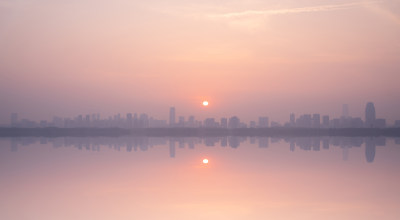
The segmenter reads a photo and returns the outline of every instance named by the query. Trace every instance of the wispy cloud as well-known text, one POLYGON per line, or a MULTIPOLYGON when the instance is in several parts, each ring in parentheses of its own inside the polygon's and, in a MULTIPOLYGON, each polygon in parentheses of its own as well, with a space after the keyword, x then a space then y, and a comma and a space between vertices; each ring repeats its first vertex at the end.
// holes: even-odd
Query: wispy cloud
POLYGON ((363 1, 361 2, 357 2, 342 4, 323 5, 317 6, 302 7, 294 8, 277 9, 265 10, 249 10, 238 12, 215 14, 208 15, 208 17, 213 18, 239 18, 253 16, 276 15, 288 14, 305 13, 318 12, 331 11, 351 9, 354 8, 370 4, 375 4, 380 1, 363 1))

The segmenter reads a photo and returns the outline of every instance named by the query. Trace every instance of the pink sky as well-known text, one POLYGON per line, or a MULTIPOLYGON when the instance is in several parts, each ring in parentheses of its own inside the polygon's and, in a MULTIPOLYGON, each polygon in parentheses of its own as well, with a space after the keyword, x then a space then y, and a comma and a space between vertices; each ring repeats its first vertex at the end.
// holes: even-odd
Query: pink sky
POLYGON ((327 1, 315 0, 293 1, 210 1, 128 1, 120 0, 104 3, 88 0, 61 2, 45 0, 8 1, 0 0, 0 124, 9 123, 10 112, 18 112, 20 116, 35 119, 50 119, 53 115, 68 116, 98 112, 103 116, 119 113, 136 112, 146 112, 158 118, 167 118, 169 106, 176 106, 178 115, 188 116, 192 114, 200 118, 238 115, 245 120, 254 120, 258 116, 267 115, 273 120, 282 122, 288 119, 290 113, 318 113, 339 116, 342 104, 347 103, 353 116, 362 116, 367 101, 375 102, 378 117, 386 117, 390 122, 400 118, 400 85, 400 3, 394 0, 372 1, 327 1), (208 109, 201 108, 201 99, 208 99, 211 103, 208 109))

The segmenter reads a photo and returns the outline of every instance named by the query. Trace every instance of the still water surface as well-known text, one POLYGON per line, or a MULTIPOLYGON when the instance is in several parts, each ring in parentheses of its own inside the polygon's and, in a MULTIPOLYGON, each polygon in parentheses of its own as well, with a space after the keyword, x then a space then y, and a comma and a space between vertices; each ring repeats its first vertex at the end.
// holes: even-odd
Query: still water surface
POLYGON ((249 138, 239 137, 217 138, 167 138, 127 137, 108 138, 102 137, 83 138, 65 137, 52 139, 27 137, 23 138, 0 138, 0 219, 21 220, 35 220, 142 219, 290 219, 400 219, 400 139, 380 138, 282 138, 249 138), (208 165, 202 162, 208 158, 208 165))

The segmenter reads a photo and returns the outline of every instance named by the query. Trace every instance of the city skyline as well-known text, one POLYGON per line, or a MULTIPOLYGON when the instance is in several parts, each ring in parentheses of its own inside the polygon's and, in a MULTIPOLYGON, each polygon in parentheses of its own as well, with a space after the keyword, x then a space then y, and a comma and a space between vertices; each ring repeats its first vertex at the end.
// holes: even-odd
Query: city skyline
POLYGON ((245 219, 308 220, 399 219, 400 183, 400 0, 167 0, 118 0, 108 1, 86 0, 0 0, 0 182, 0 219, 81 220, 186 219, 234 220, 245 219))
POLYGON ((251 116, 265 114, 279 122, 286 121, 291 111, 300 114, 317 112, 339 118, 342 103, 349 104, 349 115, 363 111, 365 102, 373 101, 379 108, 377 118, 385 117, 391 123, 400 118, 400 103, 396 94, 400 94, 400 52, 400 4, 394 0, 348 2, 343 0, 322 1, 318 0, 298 1, 291 0, 277 1, 257 1, 244 2, 233 0, 195 2, 174 0, 167 3, 159 0, 98 2, 94 6, 90 0, 72 1, 66 3, 43 0, 32 1, 24 0, 18 2, 6 0, 0 2, 0 33, 0 78, 0 124, 9 124, 9 114, 16 111, 20 116, 37 120, 50 120, 53 115, 71 117, 85 112, 113 115, 119 112, 145 112, 158 118, 168 118, 165 108, 175 106, 184 115, 193 114, 202 119, 210 116, 219 118, 228 115, 238 115, 245 121, 255 120, 251 116), (205 99, 211 103, 205 112, 200 103, 205 99))
POLYGON ((282 123, 272 120, 267 116, 260 116, 256 119, 247 122, 242 120, 237 116, 224 117, 220 118, 209 117, 199 121, 194 115, 186 116, 176 115, 176 107, 169 107, 169 119, 157 119, 145 113, 126 113, 126 118, 124 115, 118 114, 101 119, 100 114, 93 114, 79 115, 73 118, 65 118, 54 116, 51 121, 41 120, 38 122, 27 119, 19 119, 17 113, 12 113, 10 117, 10 124, 5 126, 16 127, 63 127, 67 128, 92 127, 104 128, 109 127, 125 128, 129 129, 136 128, 201 128, 256 128, 279 127, 319 128, 375 128, 400 127, 400 120, 395 120, 393 124, 388 124, 385 118, 377 118, 374 103, 370 102, 366 104, 364 117, 353 117, 349 115, 349 104, 342 104, 342 115, 338 118, 334 118, 327 115, 318 113, 298 115, 294 113, 290 113, 289 120, 282 123))

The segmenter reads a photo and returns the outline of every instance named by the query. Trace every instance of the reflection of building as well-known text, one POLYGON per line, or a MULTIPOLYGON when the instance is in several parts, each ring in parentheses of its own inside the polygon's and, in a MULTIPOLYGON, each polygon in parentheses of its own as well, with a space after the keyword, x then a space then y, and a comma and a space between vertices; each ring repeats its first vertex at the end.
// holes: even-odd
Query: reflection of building
POLYGON ((318 138, 313 138, 313 143, 312 144, 314 152, 315 151, 320 151, 320 139, 318 138))
POLYGON ((374 104, 372 102, 368 102, 370 103, 367 103, 365 113, 365 127, 370 128, 376 127, 375 126, 376 114, 374 104))
POLYGON ((259 137, 259 147, 262 148, 267 148, 269 145, 269 138, 267 137, 259 137))
POLYGON ((173 158, 175 157, 175 141, 170 139, 169 144, 169 149, 170 157, 173 158))
POLYGON ((230 147, 234 148, 238 148, 240 144, 240 140, 239 137, 235 136, 232 136, 228 137, 228 143, 230 147))
POLYGON ((222 137, 221 142, 221 147, 226 147, 227 145, 228 140, 226 136, 224 137, 222 137))
MULTIPOLYGON (((269 144, 273 145, 281 141, 283 137, 263 137, 227 136, 213 136, 185 137, 180 136, 176 137, 158 137, 136 136, 123 136, 119 137, 49 137, 21 137, 9 138, 10 142, 11 151, 16 151, 20 148, 36 143, 53 145, 54 148, 67 147, 73 147, 80 150, 96 151, 100 151, 100 146, 107 146, 111 149, 121 151, 125 147, 127 152, 138 151, 138 150, 143 152, 152 150, 154 146, 158 145, 166 147, 170 157, 174 159, 176 152, 176 147, 182 149, 187 145, 190 149, 194 148, 196 144, 202 144, 208 147, 224 147, 229 146, 233 148, 238 148, 245 140, 250 140, 248 144, 257 144, 261 148, 267 148, 269 144)), ((295 151, 296 146, 299 150, 312 151, 328 150, 331 144, 332 148, 338 147, 343 150, 343 159, 346 160, 351 149, 355 147, 360 148, 365 144, 365 155, 366 161, 370 163, 374 161, 376 148, 377 147, 386 145, 386 138, 384 137, 291 137, 284 137, 283 140, 290 145, 290 151, 295 151)), ((395 138, 396 144, 400 144, 400 138, 395 138)))
POLYGON ((325 150, 329 149, 329 140, 327 139, 323 139, 323 149, 327 149, 325 150))
POLYGON ((373 138, 367 138, 365 141, 365 153, 366 159, 368 163, 372 163, 374 160, 376 148, 376 146, 375 142, 373 138))
POLYGON ((296 142, 292 141, 290 143, 290 151, 293 151, 291 152, 295 151, 295 143, 296 142))

